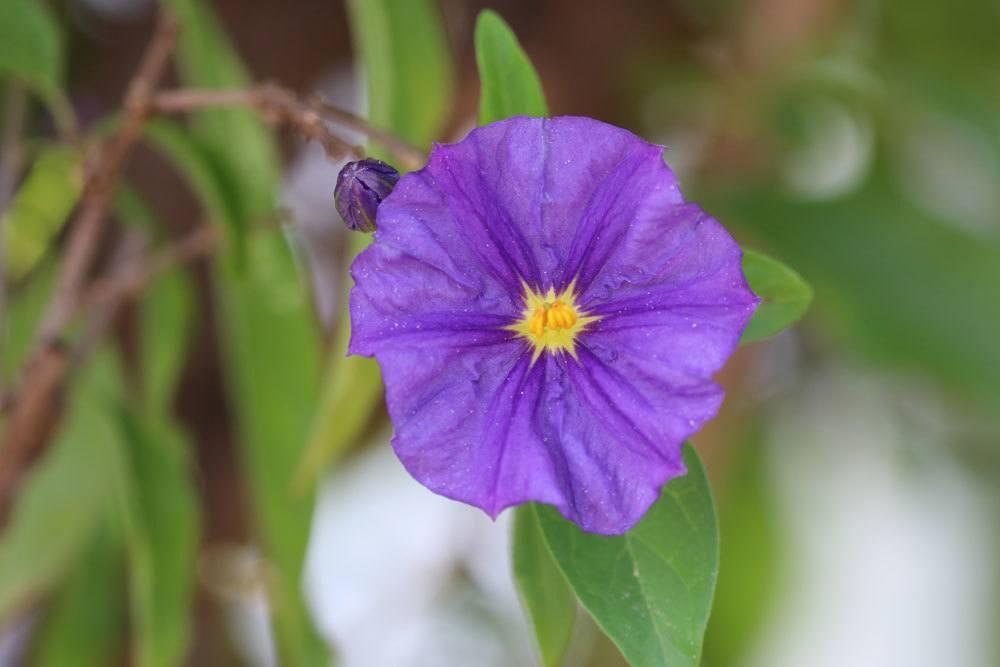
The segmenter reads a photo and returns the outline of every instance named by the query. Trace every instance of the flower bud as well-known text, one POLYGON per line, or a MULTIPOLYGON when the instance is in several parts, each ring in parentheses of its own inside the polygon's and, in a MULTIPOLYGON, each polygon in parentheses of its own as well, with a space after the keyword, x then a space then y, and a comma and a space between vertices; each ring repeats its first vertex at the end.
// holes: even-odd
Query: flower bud
POLYGON ((399 172, 389 165, 376 159, 367 158, 362 160, 347 163, 340 171, 335 189, 335 203, 338 211, 348 228, 354 231, 373 232, 376 228, 376 210, 380 203, 388 196, 399 179, 399 172))

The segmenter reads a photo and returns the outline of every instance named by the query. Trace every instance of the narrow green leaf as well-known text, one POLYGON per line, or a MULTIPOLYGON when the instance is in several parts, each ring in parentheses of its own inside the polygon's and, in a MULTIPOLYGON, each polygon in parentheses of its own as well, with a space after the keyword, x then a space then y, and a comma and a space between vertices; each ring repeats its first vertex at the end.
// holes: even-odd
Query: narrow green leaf
POLYGON ((239 248, 227 245, 227 254, 216 262, 215 273, 227 386, 235 414, 251 496, 257 533, 273 568, 269 590, 272 615, 281 662, 296 665, 327 665, 328 648, 315 631, 301 595, 302 567, 310 530, 314 500, 311 486, 304 490, 295 488, 294 477, 309 430, 319 392, 321 334, 312 312, 308 291, 281 230, 249 227, 255 220, 234 206, 226 194, 228 188, 195 135, 178 131, 176 125, 158 124, 148 129, 147 139, 173 163, 198 194, 207 213, 230 222, 229 228, 247 228, 239 248))
POLYGON ((143 383, 144 395, 151 404, 166 410, 174 396, 174 391, 186 358, 187 343, 190 336, 194 302, 193 287, 190 276, 182 270, 174 270, 159 278, 148 290, 139 308, 143 383))
POLYGON ((482 125, 517 115, 548 116, 548 110, 543 91, 536 72, 513 32, 500 16, 492 10, 484 10, 478 15, 475 31, 476 58, 481 82, 479 121, 482 125))
POLYGON ((446 35, 436 3, 431 0, 348 0, 348 11, 353 36, 366 76, 369 121, 422 148, 427 148, 447 117, 453 90, 453 73, 446 35))
POLYGON ((559 566, 584 607, 619 648, 632 667, 694 667, 699 664, 704 634, 713 599, 719 556, 718 532, 712 498, 704 470, 694 450, 686 445, 684 457, 689 473, 665 485, 661 496, 636 527, 622 536, 607 536, 585 533, 550 506, 538 506, 537 513, 542 530, 559 566))
POLYGON ((8 381, 15 377, 31 348, 38 324, 51 298, 57 275, 57 265, 54 260, 41 263, 29 278, 21 283, 9 296, 6 312, 0 323, 4 328, 0 350, 0 378, 8 381))
POLYGON ((242 276, 231 267, 219 267, 217 276, 228 387, 233 398, 247 474, 252 491, 256 525, 267 554, 275 568, 270 583, 272 611, 282 661, 294 665, 327 665, 326 647, 313 628, 301 596, 302 568, 310 531, 314 499, 312 488, 301 494, 292 485, 309 431, 319 391, 319 372, 322 365, 319 326, 313 318, 307 291, 297 272, 288 244, 280 230, 254 229, 246 236, 247 270, 242 276))
POLYGON ((723 495, 719 502, 719 518, 722 549, 717 594, 706 636, 705 663, 711 665, 736 665, 751 651, 767 625, 780 598, 786 570, 785 547, 780 520, 780 508, 774 493, 774 478, 767 464, 767 449, 760 428, 748 423, 742 430, 748 435, 726 444, 736 451, 736 457, 729 469, 723 495))
POLYGON ((189 641, 200 516, 188 458, 189 444, 181 431, 162 415, 141 412, 135 404, 118 407, 124 444, 120 497, 129 562, 131 608, 136 639, 134 647, 135 664, 139 667, 168 667, 183 663, 189 641))
POLYGON ((534 627, 544 667, 556 667, 560 665, 571 638, 576 615, 576 599, 557 566, 542 533, 537 513, 533 505, 517 508, 514 522, 513 545, 513 563, 515 578, 522 601, 527 609, 534 627))
POLYGON ((69 147, 54 144, 45 148, 39 153, 25 181, 15 196, 0 225, 5 234, 6 261, 8 274, 14 280, 21 278, 39 261, 63 226, 76 204, 82 191, 83 179, 80 153, 69 147))
MULTIPOLYGON (((194 288, 189 274, 182 267, 161 276, 148 287, 138 308, 139 325, 138 330, 143 403, 156 414, 169 415, 171 401, 187 355, 194 305, 194 288)), ((117 216, 128 224, 141 227, 157 237, 163 236, 162 226, 155 213, 137 191, 123 185, 116 195, 115 208, 117 216)))
MULTIPOLYGON (((452 98, 453 74, 445 30, 436 4, 429 0, 349 0, 348 10, 357 51, 366 73, 369 121, 421 147, 428 147, 447 116, 452 98)), ((375 360, 362 357, 345 357, 351 329, 346 309, 341 318, 324 373, 322 394, 306 450, 298 467, 295 488, 299 489, 311 484, 325 467, 359 438, 382 395, 381 377, 375 360)), ((348 263, 370 243, 367 234, 352 234, 350 241, 348 263)), ((370 146, 371 154, 392 162, 391 155, 370 146)), ((345 302, 351 279, 345 270, 345 302)))
MULTIPOLYGON (((280 174, 280 162, 275 140, 257 113, 251 110, 231 108, 203 110, 194 114, 193 131, 202 149, 207 153, 226 194, 228 207, 238 215, 226 221, 235 224, 233 241, 238 245, 243 231, 249 226, 272 213, 280 174)), ((183 27, 177 48, 177 61, 182 81, 188 85, 211 88, 233 88, 249 86, 250 78, 231 42, 211 10, 201 0, 166 0, 165 5, 178 16, 183 27)))
POLYGON ((25 83, 46 97, 57 94, 61 87, 63 78, 63 50, 59 29, 45 4, 31 0, 4 0, 0 5, 0 43, 3 47, 0 51, 0 77, 13 76, 25 83))
POLYGON ((805 313, 811 302, 813 293, 810 285, 791 269, 777 260, 752 250, 744 249, 743 258, 743 271, 753 292, 763 299, 753 316, 741 339, 742 343, 753 342, 776 334, 798 321, 805 313))
POLYGON ((37 466, 19 498, 8 526, 0 538, 0 626, 22 604, 48 591, 76 566, 83 552, 88 548, 100 520, 106 514, 112 500, 119 433, 101 398, 114 371, 103 359, 94 359, 84 376, 74 384, 70 412, 52 446, 37 466))
POLYGON ((239 212, 230 199, 225 185, 212 163, 209 155, 189 132, 176 122, 160 119, 154 119, 146 123, 144 130, 144 138, 148 145, 161 154, 178 172, 199 199, 207 215, 216 223, 220 223, 225 230, 232 230, 239 226, 239 212))
POLYGON ((122 547, 119 536, 104 527, 77 560, 64 587, 57 592, 33 642, 33 654, 29 664, 33 667, 104 667, 115 663, 122 650, 123 636, 122 629, 127 620, 124 588, 122 547))

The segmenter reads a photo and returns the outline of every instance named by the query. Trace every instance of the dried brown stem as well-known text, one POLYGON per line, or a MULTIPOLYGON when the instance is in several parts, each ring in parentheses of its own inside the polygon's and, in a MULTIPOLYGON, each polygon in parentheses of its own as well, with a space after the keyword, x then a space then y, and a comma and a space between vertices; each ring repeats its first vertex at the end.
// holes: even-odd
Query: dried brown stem
POLYGON ((345 127, 357 131, 382 144, 392 152, 402 167, 408 170, 419 169, 426 161, 426 155, 421 151, 407 142, 396 136, 371 125, 364 119, 350 112, 317 97, 313 97, 311 101, 315 106, 319 108, 326 118, 345 127))
POLYGON ((135 256, 125 269, 107 278, 97 280, 80 301, 79 311, 87 311, 106 307, 110 304, 117 304, 139 296, 158 277, 174 267, 211 254, 219 246, 220 234, 216 228, 207 224, 202 225, 182 239, 151 257, 143 256, 135 256))
POLYGON ((253 88, 229 90, 185 89, 161 92, 154 98, 153 105, 156 111, 164 113, 187 112, 203 108, 230 106, 244 106, 256 108, 266 115, 289 124, 302 134, 323 144, 331 158, 338 159, 349 153, 359 159, 365 152, 331 133, 325 122, 330 121, 359 132, 386 146, 405 169, 416 169, 424 163, 425 155, 402 139, 371 125, 363 119, 345 110, 317 98, 304 101, 286 89, 274 84, 264 84, 253 88))
POLYGON ((142 60, 137 74, 131 82, 125 98, 126 117, 121 128, 108 144, 99 150, 86 185, 81 206, 73 224, 55 294, 43 320, 38 338, 43 346, 49 344, 61 330, 72 313, 84 281, 92 263, 114 194, 119 174, 141 134, 144 123, 150 111, 150 103, 154 89, 166 66, 176 40, 179 24, 171 17, 165 14, 159 22, 153 39, 142 60))

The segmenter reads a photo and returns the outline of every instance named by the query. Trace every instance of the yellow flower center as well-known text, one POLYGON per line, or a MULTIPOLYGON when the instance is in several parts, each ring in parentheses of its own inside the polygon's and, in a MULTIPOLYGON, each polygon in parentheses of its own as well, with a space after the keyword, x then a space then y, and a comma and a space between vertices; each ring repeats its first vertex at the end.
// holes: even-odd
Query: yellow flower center
POLYGON ((521 320, 507 327, 524 338, 533 345, 533 362, 545 351, 554 352, 566 352, 575 357, 576 336, 586 329, 587 325, 599 319, 599 317, 586 315, 576 304, 573 283, 561 293, 557 295, 552 287, 544 294, 535 291, 524 284, 524 307, 521 320))

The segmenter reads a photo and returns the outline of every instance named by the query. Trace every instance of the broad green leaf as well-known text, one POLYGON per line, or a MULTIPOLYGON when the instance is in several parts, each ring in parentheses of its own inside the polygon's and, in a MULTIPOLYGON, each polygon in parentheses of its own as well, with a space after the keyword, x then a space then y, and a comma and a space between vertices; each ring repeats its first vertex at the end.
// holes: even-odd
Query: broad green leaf
POLYGON ((29 664, 33 667, 104 667, 116 663, 125 637, 122 631, 127 621, 123 571, 123 557, 120 537, 106 528, 102 528, 76 562, 64 586, 56 593, 33 641, 33 654, 29 664))
MULTIPOLYGON (((421 147, 428 147, 448 115, 452 96, 453 74, 445 31, 436 4, 429 0, 349 0, 348 10, 357 51, 366 74, 369 121, 421 147)), ((375 360, 362 357, 345 357, 351 329, 346 309, 341 316, 325 370, 321 397, 306 451, 299 465, 296 488, 311 484, 325 467, 358 439, 381 397, 383 383, 375 360)), ((353 234, 350 240, 348 263, 370 243, 369 235, 353 234)), ((370 147, 372 154, 392 163, 391 154, 370 147)), ((345 302, 351 279, 345 270, 345 302)))
POLYGON ((684 459, 689 471, 686 476, 673 479, 665 485, 661 497, 633 529, 621 536, 607 536, 585 533, 550 506, 538 506, 537 513, 542 530, 559 566, 584 607, 619 648, 632 667, 696 667, 700 661, 703 638, 713 599, 719 556, 718 532, 711 493, 700 461, 691 446, 685 446, 684 459))
POLYGON ((73 385, 70 411, 56 438, 42 460, 38 462, 19 497, 8 525, 0 538, 0 626, 22 604, 48 591, 72 570, 90 544, 100 521, 106 514, 112 500, 120 434, 102 399, 114 371, 103 359, 94 359, 81 378, 73 385))
POLYGON ((743 334, 741 342, 746 343, 756 341, 773 335, 792 325, 804 315, 812 299, 812 287, 790 268, 776 260, 753 250, 743 249, 743 271, 751 288, 762 300, 743 334))
POLYGON ((83 179, 80 153, 70 147, 55 145, 44 148, 38 155, 25 181, 15 196, 11 205, 0 224, 5 234, 5 252, 8 275, 14 280, 21 279, 42 257, 67 220, 82 193, 83 179))
MULTIPOLYGON (((447 117, 453 90, 453 72, 446 34, 436 3, 431 0, 348 0, 348 12, 357 53, 363 66, 367 84, 368 116, 371 122, 422 148, 428 148, 447 117)), ((388 158, 383 152, 379 157, 388 158)))
MULTIPOLYGON (((223 185, 228 207, 237 214, 224 222, 232 222, 233 242, 239 245, 243 231, 273 212, 280 173, 280 162, 274 139, 255 110, 230 108, 202 110, 194 114, 193 130, 200 146, 208 155, 217 177, 223 185)), ((210 88, 236 88, 248 86, 251 80, 237 53, 216 17, 202 0, 166 0, 165 5, 178 16, 183 27, 177 48, 177 61, 182 81, 187 85, 210 88)))
POLYGON ((189 444, 181 431, 162 414, 141 411, 135 403, 118 407, 124 444, 120 495, 126 547, 129 559, 130 595, 135 641, 132 652, 137 667, 167 667, 183 663, 189 641, 200 518, 197 498, 188 458, 189 444))
POLYGON ((475 43, 476 57, 481 83, 479 122, 483 125, 516 115, 547 116, 548 110, 542 88, 536 72, 513 32, 500 16, 491 10, 484 10, 478 15, 475 31, 475 43))
POLYGON ((553 667, 560 665, 571 638, 576 615, 576 599, 555 562, 543 535, 536 510, 532 504, 518 509, 515 516, 513 539, 513 563, 515 578, 521 599, 529 613, 537 638, 543 665, 553 667))

